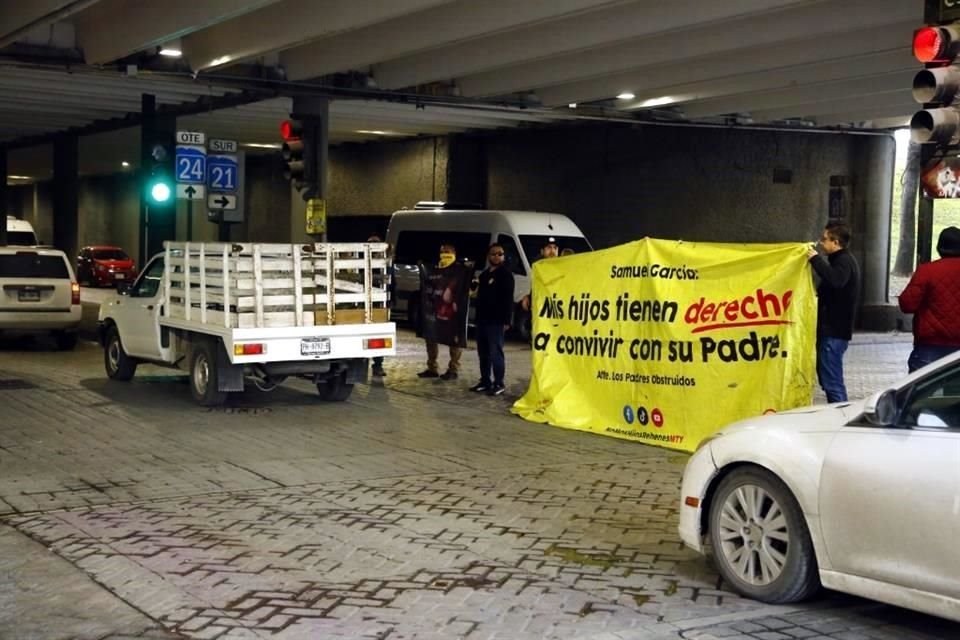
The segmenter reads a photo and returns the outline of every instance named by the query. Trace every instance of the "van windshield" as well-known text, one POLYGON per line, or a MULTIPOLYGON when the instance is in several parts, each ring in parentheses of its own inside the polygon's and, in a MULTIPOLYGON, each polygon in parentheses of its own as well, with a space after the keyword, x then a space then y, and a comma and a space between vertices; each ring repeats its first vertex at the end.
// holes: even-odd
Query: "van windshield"
POLYGON ((592 251, 592 247, 584 237, 572 236, 525 235, 520 235, 519 237, 524 253, 527 257, 528 263, 532 265, 535 261, 540 259, 540 250, 547 242, 550 237, 554 238, 558 246, 561 253, 568 248, 575 253, 580 253, 592 251))
POLYGON ((38 244, 34 233, 29 231, 15 231, 7 230, 7 241, 8 245, 23 246, 34 246, 38 244))

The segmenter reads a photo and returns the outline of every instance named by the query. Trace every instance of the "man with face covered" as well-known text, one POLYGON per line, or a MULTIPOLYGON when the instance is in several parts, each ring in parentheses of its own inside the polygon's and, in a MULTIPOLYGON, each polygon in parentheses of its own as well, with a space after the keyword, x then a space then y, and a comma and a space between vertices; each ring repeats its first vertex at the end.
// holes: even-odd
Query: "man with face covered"
MULTIPOLYGON (((439 343, 425 339, 427 352, 427 368, 416 375, 421 378, 439 378, 443 380, 453 380, 457 379, 460 366, 460 359, 462 352, 462 347, 457 345, 449 345, 449 360, 447 369, 443 374, 439 373, 438 359, 439 355, 439 343)), ((444 321, 454 321, 456 314, 456 306, 453 296, 453 291, 445 290, 437 302, 435 310, 437 320, 444 321)), ((442 270, 450 268, 456 264, 456 250, 453 244, 443 243, 440 248, 438 267, 442 270)))

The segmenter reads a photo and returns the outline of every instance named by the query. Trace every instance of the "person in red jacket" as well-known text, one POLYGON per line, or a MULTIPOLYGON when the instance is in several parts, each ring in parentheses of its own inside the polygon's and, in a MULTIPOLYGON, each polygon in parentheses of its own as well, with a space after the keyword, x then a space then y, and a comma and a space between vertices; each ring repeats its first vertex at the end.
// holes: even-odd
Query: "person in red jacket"
POLYGON ((937 250, 942 259, 920 265, 899 297, 899 305, 902 312, 914 314, 913 322, 914 348, 908 360, 908 370, 911 372, 960 349, 960 228, 948 227, 941 232, 938 241, 937 250))

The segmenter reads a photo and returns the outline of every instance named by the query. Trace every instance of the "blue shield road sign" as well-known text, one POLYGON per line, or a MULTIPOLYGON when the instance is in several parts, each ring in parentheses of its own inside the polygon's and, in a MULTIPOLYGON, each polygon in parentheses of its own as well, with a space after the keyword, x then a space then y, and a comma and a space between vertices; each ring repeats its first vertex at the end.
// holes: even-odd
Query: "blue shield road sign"
POLYGON ((207 157, 202 147, 181 146, 177 146, 175 158, 176 182, 183 184, 204 184, 206 175, 207 163, 207 157))
POLYGON ((209 157, 207 163, 207 181, 208 187, 211 192, 231 193, 238 191, 238 164, 235 156, 229 156, 220 155, 209 157))

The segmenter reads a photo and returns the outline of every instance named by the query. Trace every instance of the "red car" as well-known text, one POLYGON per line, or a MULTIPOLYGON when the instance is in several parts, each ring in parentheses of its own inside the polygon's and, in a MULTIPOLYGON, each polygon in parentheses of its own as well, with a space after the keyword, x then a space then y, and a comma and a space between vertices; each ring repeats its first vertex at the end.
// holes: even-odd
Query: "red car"
POLYGON ((88 246, 80 250, 77 262, 77 279, 82 284, 90 286, 102 286, 113 287, 122 282, 133 281, 137 275, 137 271, 134 261, 121 248, 112 246, 88 246))

